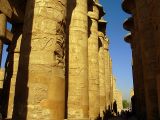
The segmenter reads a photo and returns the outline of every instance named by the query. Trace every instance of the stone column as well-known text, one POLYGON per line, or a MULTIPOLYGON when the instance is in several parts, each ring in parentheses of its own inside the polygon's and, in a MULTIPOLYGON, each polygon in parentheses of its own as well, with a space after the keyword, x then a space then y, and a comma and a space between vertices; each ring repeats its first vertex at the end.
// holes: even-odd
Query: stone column
MULTIPOLYGON (((156 31, 156 27, 155 23, 158 23, 157 26, 159 23, 159 20, 155 20, 159 17, 154 14, 155 13, 156 13, 158 9, 155 8, 160 6, 158 6, 159 2, 157 1, 146 1, 148 0, 141 1, 135 0, 136 4, 137 16, 138 17, 137 21, 139 33, 139 38, 141 46, 142 54, 142 60, 144 77, 145 83, 144 81, 145 87, 145 96, 146 102, 147 116, 147 120, 157 120, 158 118, 158 104, 157 85, 156 75, 157 65, 157 56, 156 52, 157 42, 156 44, 157 39, 155 35, 155 32, 159 30, 157 29, 156 31)), ((158 34, 160 33, 158 32, 157 32, 158 34)))
POLYGON ((69 0, 68 3, 68 17, 69 35, 69 66, 68 85, 68 119, 71 120, 89 119, 89 105, 88 86, 88 26, 87 5, 88 1, 86 0, 69 0))
MULTIPOLYGON (((0 36, 5 36, 6 35, 6 31, 5 33, 6 29, 7 19, 5 15, 2 13, 0 13, 0 36)), ((3 104, 3 101, 2 103, 3 100, 3 96, 2 98, 3 94, 2 96, 3 92, 3 88, 2 90, 3 86, 4 78, 5 77, 3 76, 0 82, 2 83, 0 83, 1 85, 0 98, 0 106, 4 105, 3 104)), ((0 67, 1 67, 2 53, 3 47, 3 43, 1 39, 0 42, 0 67)), ((0 108, 1 109, 1 113, 4 111, 2 110, 4 109, 0 108)), ((2 74, 4 75, 4 73, 2 74)))
POLYGON ((132 50, 133 64, 133 74, 134 90, 135 94, 134 99, 135 97, 136 114, 139 120, 140 119, 146 119, 146 108, 145 93, 144 76, 143 71, 143 67, 142 63, 143 63, 142 59, 142 55, 141 44, 139 37, 139 31, 137 22, 139 18, 138 19, 136 8, 135 1, 129 1, 125 0, 122 5, 123 8, 127 13, 132 14, 132 17, 131 17, 125 21, 124 26, 124 28, 132 33, 125 37, 126 42, 129 42, 131 45, 132 50))
MULTIPOLYGON (((117 112, 121 113, 122 108, 123 110, 122 99, 122 95, 120 91, 116 88, 114 90, 114 101, 113 102, 117 101, 116 102, 117 108, 117 112)), ((116 112, 116 111, 115 110, 115 112, 116 112)))
POLYGON ((110 102, 110 93, 111 81, 109 75, 109 41, 107 37, 105 37, 104 44, 104 54, 105 68, 105 78, 106 92, 106 108, 108 108, 110 104, 111 100, 110 102))
POLYGON ((100 111, 99 104, 100 104, 99 97, 99 74, 98 76, 99 70, 98 53, 98 27, 99 11, 96 3, 93 3, 93 4, 89 6, 89 10, 88 14, 89 18, 89 31, 88 46, 88 72, 89 90, 89 118, 92 120, 96 119, 98 116, 100 111))
POLYGON ((3 47, 3 43, 1 39, 0 42, 0 68, 1 66, 2 57, 3 47))
POLYGON ((21 42, 22 36, 22 26, 24 25, 20 24, 16 24, 12 25, 12 32, 14 36, 13 37, 12 43, 9 45, 8 52, 8 56, 9 56, 7 72, 8 75, 6 76, 8 80, 6 81, 10 81, 10 85, 7 86, 11 89, 9 89, 9 100, 8 104, 7 119, 11 119, 12 117, 13 111, 13 107, 15 92, 15 87, 17 74, 19 61, 20 49, 21 42), (11 74, 11 76, 7 76, 10 74, 11 74))
MULTIPOLYGON (((6 32, 5 34, 6 28, 7 20, 6 16, 2 13, 0 13, 0 36, 5 36, 6 32)), ((0 67, 1 67, 2 53, 3 47, 3 43, 1 39, 0 42, 0 67)))
POLYGON ((109 96, 110 94, 110 108, 109 109, 113 108, 112 107, 113 97, 113 80, 112 67, 112 60, 109 54, 109 81, 111 82, 109 96))
MULTIPOLYGON (((139 104, 137 104, 137 114, 139 115, 139 119, 146 119, 146 107, 145 92, 145 87, 144 83, 145 85, 143 70, 142 59, 142 55, 140 41, 138 38, 139 35, 137 34, 139 33, 138 30, 136 23, 134 25, 134 30, 132 34, 133 34, 133 40, 132 44, 136 47, 133 48, 133 53, 131 54, 135 54, 133 56, 134 62, 135 72, 137 76, 136 80, 137 84, 136 89, 138 90, 138 94, 140 94, 136 97, 138 97, 138 100, 139 104)), ((134 19, 137 19, 135 13, 134 15, 134 19)))
POLYGON ((106 103, 106 93, 105 78, 105 63, 104 59, 105 61, 104 54, 104 33, 99 31, 99 81, 100 95, 100 116, 103 117, 103 111, 105 111, 106 103))
POLYGON ((27 0, 26 11, 23 29, 23 37, 21 43, 19 65, 16 82, 16 86, 14 104, 13 119, 16 120, 35 120, 39 119, 52 120, 63 120, 64 118, 65 89, 64 68, 64 51, 65 33, 66 33, 65 29, 66 7, 66 0, 27 0))
POLYGON ((4 75, 4 70, 2 69, 0 69, 0 100, 1 98, 1 94, 3 87, 4 75))
MULTIPOLYGON (((138 71, 141 69, 139 68, 143 69, 142 66, 141 62, 142 62, 140 58, 141 58, 141 52, 139 47, 141 47, 137 44, 138 40, 137 42, 137 37, 135 29, 135 24, 134 26, 132 22, 132 28, 129 29, 132 29, 132 34, 128 34, 130 35, 130 40, 128 42, 130 43, 132 51, 132 60, 133 60, 132 62, 133 80, 135 95, 134 94, 135 101, 136 113, 136 117, 140 119, 141 117, 142 112, 141 107, 142 109, 141 104, 142 106, 141 99, 142 94, 141 96, 141 94, 142 90, 141 92, 142 86, 141 82, 143 78, 143 76, 142 71, 138 71)), ((145 104, 145 101, 144 102, 145 104)))
POLYGON ((156 47, 156 64, 157 68, 156 72, 157 76, 156 74, 157 78, 156 76, 157 84, 157 88, 158 104, 158 113, 159 111, 158 115, 158 119, 160 119, 160 31, 159 27, 160 21, 160 2, 158 0, 152 1, 151 5, 152 9, 151 8, 151 13, 155 13, 151 15, 152 19, 153 29, 153 39, 155 39, 156 47))

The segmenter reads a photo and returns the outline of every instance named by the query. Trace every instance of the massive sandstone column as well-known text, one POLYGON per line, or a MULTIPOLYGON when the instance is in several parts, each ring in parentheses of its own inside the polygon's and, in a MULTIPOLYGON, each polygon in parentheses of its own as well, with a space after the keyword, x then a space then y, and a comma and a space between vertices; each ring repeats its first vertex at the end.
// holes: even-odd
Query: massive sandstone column
POLYGON ((156 61, 157 61, 156 65, 157 67, 156 74, 157 78, 156 76, 157 84, 157 88, 158 104, 158 108, 159 112, 158 115, 158 119, 160 119, 160 32, 159 28, 160 20, 160 2, 157 0, 155 0, 151 2, 152 7, 151 12, 155 14, 150 15, 152 16, 153 31, 154 29, 153 34, 154 38, 156 42, 155 41, 156 45, 156 61))
POLYGON ((98 23, 99 15, 98 4, 95 2, 89 6, 89 10, 88 14, 89 18, 89 24, 90 26, 89 31, 88 46, 88 72, 89 90, 89 118, 92 120, 96 119, 96 116, 97 118, 100 111, 99 104, 100 104, 99 97, 99 70, 98 53, 98 23))
POLYGON ((109 75, 109 56, 110 58, 109 53, 109 41, 107 37, 105 37, 104 44, 104 53, 105 67, 105 78, 106 92, 106 107, 108 108, 110 104, 111 100, 110 102, 110 93, 111 81, 109 75))
POLYGON ((43 120, 64 120, 64 104, 65 96, 64 94, 65 90, 64 85, 65 87, 64 70, 64 51, 65 33, 66 1, 64 0, 27 0, 26 11, 24 23, 22 39, 21 43, 19 65, 17 77, 15 94, 14 107, 13 120, 36 120, 38 119, 43 120))
POLYGON ((138 19, 136 8, 135 1, 129 1, 125 0, 122 5, 124 10, 128 13, 133 15, 132 16, 124 22, 124 28, 129 31, 131 31, 131 34, 129 34, 125 37, 125 41, 130 43, 131 45, 132 50, 133 64, 133 74, 134 90, 135 94, 134 97, 136 109, 136 114, 139 119, 146 119, 146 108, 145 91, 145 84, 143 70, 143 66, 142 64, 144 60, 142 62, 142 55, 141 44, 141 40, 139 38, 139 34, 140 32, 138 28, 138 22, 137 22, 139 18, 138 19))
POLYGON ((105 111, 106 103, 106 93, 105 78, 105 63, 104 59, 105 61, 104 54, 104 38, 105 40, 104 36, 105 37, 103 32, 99 31, 99 81, 100 95, 100 116, 103 117, 103 111, 105 111))
POLYGON ((68 90, 68 118, 69 120, 73 120, 88 119, 89 111, 89 107, 88 103, 89 99, 88 92, 88 26, 87 5, 88 1, 86 0, 69 0, 68 3, 68 17, 71 17, 66 19, 68 19, 69 31, 69 65, 68 90))
POLYGON ((146 1, 148 0, 141 1, 135 0, 136 6, 138 20, 137 18, 138 26, 139 33, 138 31, 141 47, 142 53, 142 60, 144 77, 145 91, 146 102, 147 116, 147 120, 157 120, 158 118, 158 103, 157 86, 156 73, 157 69, 158 57, 157 59, 156 49, 157 45, 156 41, 158 41, 158 37, 156 37, 156 31, 159 35, 158 26, 159 22, 158 18, 160 17, 155 14, 160 11, 156 8, 158 8, 159 2, 157 1, 146 1))

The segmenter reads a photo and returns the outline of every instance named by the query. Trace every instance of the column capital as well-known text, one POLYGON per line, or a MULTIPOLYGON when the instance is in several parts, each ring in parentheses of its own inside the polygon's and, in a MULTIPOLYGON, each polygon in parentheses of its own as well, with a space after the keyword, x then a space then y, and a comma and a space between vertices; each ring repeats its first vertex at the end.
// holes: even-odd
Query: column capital
POLYGON ((132 14, 134 9, 135 9, 135 0, 123 0, 122 4, 122 8, 126 13, 131 14, 132 14))
POLYGON ((135 18, 131 17, 127 19, 126 19, 123 25, 124 29, 129 30, 127 31, 132 31, 134 28, 134 19, 135 18))

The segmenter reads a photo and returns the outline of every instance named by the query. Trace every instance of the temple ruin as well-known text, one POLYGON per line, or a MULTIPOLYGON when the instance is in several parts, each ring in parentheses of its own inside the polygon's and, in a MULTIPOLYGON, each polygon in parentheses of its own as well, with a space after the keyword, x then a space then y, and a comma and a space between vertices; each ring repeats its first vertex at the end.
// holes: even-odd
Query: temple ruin
POLYGON ((0 71, 0 111, 4 119, 21 120, 65 120, 63 119, 72 120, 94 120, 99 116, 103 118, 105 111, 113 109, 113 102, 116 100, 118 104, 118 110, 122 110, 122 96, 116 87, 115 78, 112 72, 112 60, 109 51, 109 40, 106 34, 106 28, 107 22, 102 18, 105 14, 103 7, 97 0, 0 0, 0 63, 2 58, 3 46, 4 44, 9 45, 7 49, 8 53, 7 59, 5 65, 5 69, 1 68, 0 71), (12 29, 8 30, 7 26, 8 22, 12 25, 12 29))

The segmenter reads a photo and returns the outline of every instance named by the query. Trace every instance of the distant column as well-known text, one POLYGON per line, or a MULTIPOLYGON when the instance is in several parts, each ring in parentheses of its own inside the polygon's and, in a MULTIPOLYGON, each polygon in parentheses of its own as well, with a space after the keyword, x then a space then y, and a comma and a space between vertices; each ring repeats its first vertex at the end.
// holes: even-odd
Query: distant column
POLYGON ((109 93, 110 97, 110 105, 108 109, 112 109, 113 99, 113 80, 112 67, 112 60, 109 54, 109 80, 111 83, 110 88, 109 92, 110 91, 109 93))
POLYGON ((86 0, 69 0, 68 3, 68 17, 69 35, 69 63, 68 92, 68 119, 71 120, 89 119, 89 105, 88 86, 88 15, 87 17, 88 1, 86 0))
POLYGON ((20 49, 21 42, 22 38, 22 29, 23 25, 19 24, 16 24, 12 26, 12 32, 14 35, 12 42, 9 47, 8 52, 8 57, 9 55, 8 59, 9 63, 8 61, 8 67, 7 71, 8 75, 6 76, 6 80, 7 78, 10 82, 10 85, 7 87, 10 87, 9 92, 9 100, 8 104, 7 119, 11 119, 12 118, 13 110, 14 98, 15 94, 16 80, 18 68, 19 61, 20 49), (9 75, 10 74, 12 75, 9 75))
POLYGON ((0 68, 1 66, 2 57, 3 47, 3 43, 0 39, 0 68))
POLYGON ((110 100, 110 93, 111 89, 110 91, 111 83, 111 82, 109 74, 109 56, 110 58, 109 53, 109 41, 107 37, 105 37, 104 44, 104 54, 105 68, 105 78, 106 92, 106 108, 108 109, 109 106, 111 101, 110 100))
MULTIPOLYGON (((5 15, 2 13, 0 13, 0 36, 5 36, 6 35, 6 31, 5 33, 6 29, 7 19, 5 15)), ((2 75, 3 75, 3 76, 2 76, 1 77, 1 81, 0 82, 1 86, 0 97, 0 106, 4 105, 3 104, 2 100, 3 101, 2 97, 3 91, 2 87, 3 89, 3 85, 4 79, 4 71, 1 71, 1 74, 2 75)), ((1 68, 1 63, 2 57, 3 43, 1 39, 0 42, 0 70, 1 68)), ((1 109, 1 113, 4 111, 2 110, 4 109, 0 108, 1 109)))
MULTIPOLYGON (((6 32, 5 34, 6 28, 7 20, 6 16, 2 13, 0 13, 0 36, 5 36, 6 32)), ((3 43, 1 39, 0 42, 0 67, 1 67, 2 53, 3 47, 3 43)))
POLYGON ((98 26, 99 12, 98 8, 97 3, 94 2, 93 4, 89 6, 89 10, 91 10, 88 12, 89 20, 89 31, 88 46, 88 72, 89 90, 89 118, 92 120, 96 119, 98 116, 98 115, 100 112, 99 103, 100 105, 99 96, 99 70, 98 53, 98 26))
POLYGON ((26 12, 24 20, 23 33, 23 37, 21 43, 20 54, 19 65, 16 82, 16 86, 14 104, 13 119, 16 120, 36 120, 40 119, 47 120, 63 120, 64 118, 65 89, 64 66, 64 56, 65 58, 64 51, 65 36, 66 32, 65 29, 66 23, 65 25, 66 13, 66 0, 28 0, 26 7, 26 12))
POLYGON ((99 80, 100 94, 100 116, 103 117, 103 111, 105 111, 106 101, 106 93, 105 78, 105 63, 104 59, 105 61, 104 54, 104 33, 99 31, 99 80))

